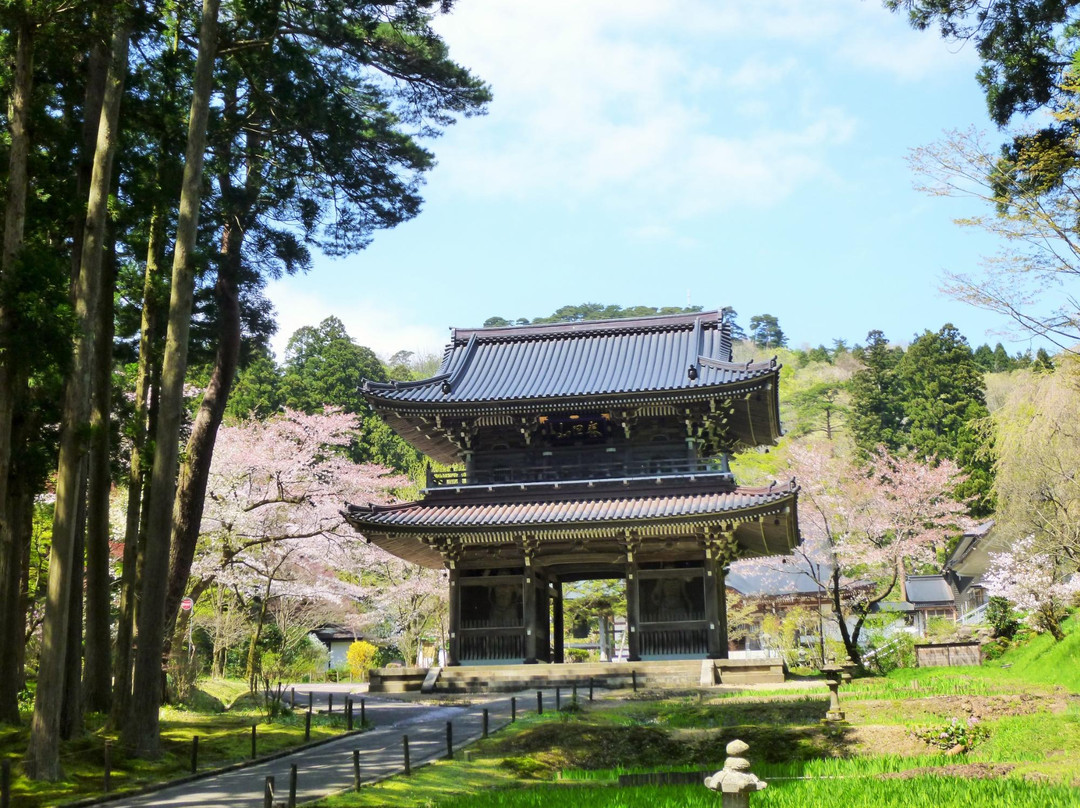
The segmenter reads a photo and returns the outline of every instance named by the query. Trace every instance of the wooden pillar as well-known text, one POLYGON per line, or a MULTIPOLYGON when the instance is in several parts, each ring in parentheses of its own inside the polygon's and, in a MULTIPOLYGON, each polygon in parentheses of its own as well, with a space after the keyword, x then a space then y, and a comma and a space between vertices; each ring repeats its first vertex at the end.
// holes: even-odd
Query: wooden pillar
POLYGON ((448 611, 449 637, 447 653, 447 666, 459 666, 461 598, 460 573, 452 561, 449 570, 449 596, 448 611))
POLYGON ((525 664, 537 664, 538 636, 537 611, 537 589, 535 572, 530 555, 526 553, 523 583, 523 614, 525 630, 525 664))
POLYGON ((716 556, 716 551, 713 547, 707 546, 705 551, 704 570, 704 584, 705 616, 707 623, 707 653, 709 659, 716 659, 726 657, 726 648, 722 648, 722 643, 726 644, 726 632, 723 627, 720 602, 720 588, 722 584, 723 575, 716 556))
POLYGON ((635 662, 640 660, 640 643, 639 574, 638 565, 633 551, 629 551, 627 555, 626 574, 627 626, 628 661, 635 662))
POLYGON ((564 632, 565 634, 562 585, 561 581, 555 581, 553 585, 554 589, 553 605, 554 609, 553 622, 554 636, 553 640, 554 650, 554 663, 565 663, 564 644, 564 632))
POLYGON ((717 591, 720 647, 720 659, 727 659, 729 655, 728 628, 726 605, 726 580, 727 566, 720 562, 717 566, 717 591))

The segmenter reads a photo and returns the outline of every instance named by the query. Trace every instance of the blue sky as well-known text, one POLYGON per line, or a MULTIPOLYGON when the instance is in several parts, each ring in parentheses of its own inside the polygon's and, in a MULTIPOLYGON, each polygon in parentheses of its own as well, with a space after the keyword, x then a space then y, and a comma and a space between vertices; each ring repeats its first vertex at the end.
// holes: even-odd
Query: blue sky
POLYGON ((460 121, 430 145, 439 160, 424 189, 425 209, 415 220, 376 236, 370 248, 346 260, 318 259, 310 274, 270 284, 281 330, 274 344, 279 353, 292 330, 335 314, 357 340, 387 357, 396 350, 440 351, 451 326, 479 326, 488 316, 540 317, 567 303, 734 306, 744 327, 753 314, 774 313, 795 347, 843 338, 858 343, 875 327, 897 342, 952 321, 975 344, 1002 339, 1012 353, 1028 345, 1008 340, 1008 323, 939 293, 942 271, 972 272, 995 247, 988 237, 954 226, 952 218, 981 211, 975 202, 930 198, 914 190, 906 154, 953 128, 991 129, 974 75, 978 65, 974 49, 943 42, 935 32, 916 32, 875 0, 550 0, 459 0, 455 11, 437 23, 455 58, 492 84, 494 97, 488 116, 460 121))

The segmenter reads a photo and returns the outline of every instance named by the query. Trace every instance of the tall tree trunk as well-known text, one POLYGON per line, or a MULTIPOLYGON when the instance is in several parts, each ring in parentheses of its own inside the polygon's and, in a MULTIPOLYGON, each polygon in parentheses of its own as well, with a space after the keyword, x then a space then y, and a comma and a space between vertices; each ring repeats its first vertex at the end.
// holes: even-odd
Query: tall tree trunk
MULTIPOLYGON (((23 243, 28 185, 29 124, 33 78, 33 41, 30 20, 23 18, 14 33, 15 45, 15 62, 8 115, 10 145, 4 219, 3 243, 0 247, 0 282, 9 276, 23 243)), ((14 528, 9 524, 8 489, 11 467, 12 429, 17 391, 15 359, 7 348, 11 326, 10 312, 0 296, 0 625, 7 625, 16 616, 7 611, 16 598, 10 590, 20 567, 14 528)), ((6 685, 0 687, 0 720, 18 723, 17 691, 6 685)))
POLYGON ((852 635, 846 622, 842 607, 842 589, 838 565, 834 558, 833 569, 830 580, 830 592, 834 614, 836 616, 843 643, 850 659, 859 668, 863 667, 856 639, 852 635))
POLYGON ((88 203, 81 266, 74 299, 76 327, 71 371, 65 389, 58 464, 52 550, 50 556, 47 598, 34 714, 25 767, 30 778, 55 780, 61 776, 58 752, 69 613, 68 608, 72 583, 72 556, 77 520, 81 462, 85 449, 84 436, 89 427, 89 407, 94 347, 94 331, 100 294, 105 226, 120 103, 127 69, 128 31, 126 19, 118 24, 114 37, 108 78, 99 127, 88 203))
POLYGON ((219 0, 204 0, 178 221, 162 379, 148 515, 148 528, 141 599, 137 618, 138 634, 130 712, 122 734, 127 744, 137 755, 156 756, 159 751, 159 712, 162 694, 161 680, 165 601, 160 582, 168 576, 169 552, 179 447, 182 401, 194 283, 194 251, 197 233, 203 164, 216 49, 219 0))
POLYGON ((68 621, 67 650, 65 661, 63 696, 60 721, 60 739, 67 740, 80 733, 83 727, 82 674, 83 646, 83 608, 87 505, 86 495, 89 460, 89 456, 84 456, 80 473, 81 493, 79 497, 77 523, 72 551, 72 566, 68 621))
MULTIPOLYGON (((163 281, 165 202, 158 200, 151 217, 143 291, 138 366, 135 388, 135 411, 132 418, 131 449, 128 478, 128 494, 122 563, 121 594, 117 631, 112 720, 113 727, 122 725, 128 710, 132 677, 132 640, 134 636, 138 590, 137 570, 141 562, 141 548, 144 537, 142 504, 148 501, 149 491, 148 465, 145 461, 146 439, 153 420, 150 416, 151 391, 155 387, 154 380, 160 376, 160 367, 156 350, 163 281)), ((164 175, 162 154, 157 173, 160 182, 164 175)))
POLYGON ((102 296, 99 306, 96 339, 89 477, 87 489, 86 562, 86 618, 85 641, 84 706, 87 711, 107 713, 110 707, 111 683, 111 618, 110 539, 109 510, 111 487, 109 444, 112 376, 112 347, 114 328, 114 310, 113 297, 116 285, 116 259, 114 243, 104 270, 102 296))
MULTIPOLYGON (((12 464, 6 502, 0 502, 0 508, 6 508, 6 523, 10 532, 9 556, 4 571, 5 579, 0 587, 4 601, 0 605, 4 618, 0 623, 0 646, 6 650, 0 657, 0 701, 6 708, 0 717, 0 721, 15 724, 19 722, 18 695, 24 684, 25 677, 23 667, 25 656, 26 603, 23 584, 24 570, 28 573, 28 557, 33 514, 33 493, 29 475, 22 473, 16 461, 12 464)), ((16 418, 13 427, 13 444, 21 447, 30 426, 16 418)), ((15 399, 17 408, 21 409, 26 387, 25 377, 17 381, 19 396, 15 399)))
POLYGON ((26 686, 25 660, 26 656, 26 645, 28 640, 27 619, 30 603, 29 582, 30 560, 30 549, 33 535, 34 501, 35 493, 23 478, 12 492, 15 514, 12 524, 22 550, 20 579, 15 617, 10 628, 11 644, 4 643, 14 660, 16 675, 13 685, 17 692, 26 686))
POLYGON ((242 326, 239 299, 239 281, 244 237, 249 226, 255 201, 261 189, 259 162, 260 136, 250 134, 247 139, 247 161, 245 186, 240 194, 236 193, 231 183, 229 159, 219 179, 222 198, 227 206, 215 292, 219 305, 219 335, 214 367, 191 432, 180 471, 175 509, 166 610, 166 637, 170 637, 175 629, 181 600, 186 589, 199 535, 206 492, 217 432, 223 418, 237 370, 241 346, 242 326))
MULTIPOLYGON (((75 177, 75 198, 79 200, 87 199, 91 182, 98 130, 108 73, 110 55, 104 42, 97 39, 91 49, 87 64, 87 79, 83 102, 82 139, 75 177)), ((72 242, 70 282, 74 287, 80 270, 87 211, 83 208, 73 215, 72 228, 72 242)))

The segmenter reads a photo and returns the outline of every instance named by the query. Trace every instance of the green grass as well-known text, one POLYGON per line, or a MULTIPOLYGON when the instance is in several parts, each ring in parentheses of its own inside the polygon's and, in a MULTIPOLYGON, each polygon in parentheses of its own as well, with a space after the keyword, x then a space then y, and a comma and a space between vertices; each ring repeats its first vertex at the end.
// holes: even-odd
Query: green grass
MULTIPOLYGON (((754 808, 807 808, 811 806, 843 805, 847 808, 970 808, 979 804, 999 808, 1075 808, 1080 802, 1080 794, 1070 787, 1039 785, 1013 779, 973 780, 928 776, 922 776, 904 780, 852 779, 813 780, 776 783, 753 796, 754 808)), ((436 803, 439 808, 557 808, 564 806, 575 808, 706 808, 719 808, 721 796, 701 786, 647 786, 628 788, 545 786, 526 790, 486 791, 452 798, 436 803)))
MULTIPOLYGON (((104 728, 103 716, 88 715, 86 732, 61 745, 61 762, 65 778, 54 783, 35 783, 22 776, 18 764, 27 747, 30 715, 25 715, 21 727, 0 729, 0 756, 13 759, 12 795, 18 808, 41 808, 103 793, 104 742, 111 741, 111 786, 113 791, 127 790, 189 774, 192 738, 199 735, 199 770, 212 769, 251 758, 251 724, 257 724, 257 753, 261 756, 302 744, 304 740, 304 716, 302 712, 280 716, 270 724, 259 711, 244 704, 240 697, 248 688, 231 683, 200 683, 200 689, 207 691, 193 700, 196 706, 206 708, 201 712, 190 709, 163 708, 161 715, 162 754, 157 760, 143 760, 126 756, 116 733, 104 728), (238 707, 227 712, 217 712, 226 699, 238 707)), ((337 736, 344 730, 346 721, 343 715, 328 716, 313 714, 311 741, 337 736)))
POLYGON ((480 808, 630 806, 720 806, 720 797, 701 787, 667 786, 613 787, 620 773, 715 770, 723 763, 725 742, 737 736, 749 743, 753 770, 772 785, 754 797, 755 808, 801 808, 830 805, 918 808, 969 808, 982 804, 1011 808, 1080 806, 1080 705, 1054 686, 1075 679, 1076 670, 1054 671, 1071 663, 1077 626, 1069 624, 1069 639, 1055 647, 1042 637, 1005 655, 1002 666, 908 670, 854 681, 841 692, 854 725, 840 729, 822 728, 820 721, 828 704, 824 693, 778 690, 771 697, 764 693, 673 695, 664 699, 592 703, 582 717, 525 721, 476 746, 476 760, 444 762, 323 803, 337 808, 393 805, 397 808, 480 808), (948 757, 914 739, 907 730, 977 713, 990 736, 966 754, 948 757), (945 774, 962 774, 988 775, 988 780, 945 774))

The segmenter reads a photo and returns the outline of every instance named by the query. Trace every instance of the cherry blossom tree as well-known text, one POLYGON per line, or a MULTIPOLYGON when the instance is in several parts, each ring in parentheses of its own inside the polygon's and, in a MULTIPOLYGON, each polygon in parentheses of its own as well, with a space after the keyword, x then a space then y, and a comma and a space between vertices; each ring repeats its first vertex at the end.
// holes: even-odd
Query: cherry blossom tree
POLYGON ((1050 632, 1057 642, 1065 638, 1061 623, 1066 613, 1066 607, 1072 599, 1080 595, 1080 574, 1067 554, 1055 554, 1039 547, 1034 536, 1029 536, 1015 542, 1007 552, 990 554, 990 568, 984 578, 984 585, 991 596, 1003 597, 1020 610, 1027 612, 1036 630, 1050 632))
POLYGON ((358 417, 329 409, 317 415, 290 411, 263 421, 248 421, 220 428, 198 550, 192 566, 189 595, 197 597, 212 585, 228 588, 255 611, 255 625, 249 641, 248 676, 253 682, 258 673, 256 648, 272 604, 279 599, 313 602, 357 603, 368 594, 358 583, 383 552, 364 543, 345 522, 339 511, 345 500, 388 502, 391 488, 408 485, 408 480, 377 465, 354 463, 344 454, 359 427, 358 417))
POLYGON ((936 550, 945 545, 947 534, 966 523, 965 505, 949 496, 963 476, 952 461, 928 462, 893 455, 880 446, 861 467, 826 446, 803 445, 789 448, 789 467, 800 484, 799 522, 803 540, 791 556, 753 560, 752 568, 763 573, 805 573, 828 595, 848 657, 861 668, 859 637, 872 607, 888 598, 900 586, 900 596, 904 598, 907 568, 934 560, 936 550))

